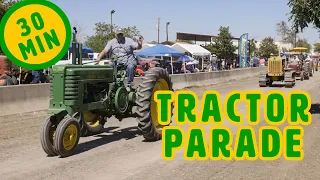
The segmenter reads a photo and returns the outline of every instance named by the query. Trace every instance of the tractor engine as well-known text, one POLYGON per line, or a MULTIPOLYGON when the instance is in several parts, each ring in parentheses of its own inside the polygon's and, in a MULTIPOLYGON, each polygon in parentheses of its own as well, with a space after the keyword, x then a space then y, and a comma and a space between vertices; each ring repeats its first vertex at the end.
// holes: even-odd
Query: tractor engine
POLYGON ((86 103, 90 103, 99 101, 103 100, 106 96, 108 91, 108 83, 101 82, 103 83, 88 83, 84 86, 85 90, 83 102, 86 103))
POLYGON ((107 97, 109 85, 113 80, 113 70, 111 67, 83 65, 58 65, 53 67, 51 75, 50 92, 50 108, 52 109, 52 113, 63 110, 66 106, 71 107, 66 109, 69 114, 74 114, 73 113, 83 109, 89 110, 93 109, 100 110, 107 109, 109 97, 107 97))

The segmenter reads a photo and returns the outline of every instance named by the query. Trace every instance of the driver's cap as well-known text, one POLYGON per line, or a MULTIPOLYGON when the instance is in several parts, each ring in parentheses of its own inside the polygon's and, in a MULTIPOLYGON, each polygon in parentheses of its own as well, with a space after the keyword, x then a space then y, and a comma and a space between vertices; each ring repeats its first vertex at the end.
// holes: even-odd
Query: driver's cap
POLYGON ((122 28, 117 28, 116 30, 116 34, 124 34, 124 32, 122 28))

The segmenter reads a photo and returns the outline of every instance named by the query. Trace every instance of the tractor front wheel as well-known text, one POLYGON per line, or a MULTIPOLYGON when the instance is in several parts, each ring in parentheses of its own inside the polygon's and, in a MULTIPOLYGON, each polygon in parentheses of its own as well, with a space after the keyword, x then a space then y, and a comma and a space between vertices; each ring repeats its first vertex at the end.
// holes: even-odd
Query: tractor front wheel
POLYGON ((56 130, 56 134, 54 140, 54 144, 55 150, 60 157, 66 157, 72 155, 72 154, 77 146, 78 143, 80 138, 80 127, 79 123, 76 118, 72 117, 71 117, 67 115, 58 125, 57 129, 56 130))
POLYGON ((164 125, 159 124, 158 119, 158 112, 159 114, 157 104, 154 99, 155 92, 160 90, 173 91, 171 79, 167 71, 163 68, 155 67, 146 72, 145 77, 142 78, 143 82, 138 86, 137 91, 137 97, 136 101, 137 107, 136 111, 139 131, 141 130, 145 139, 148 141, 156 141, 162 139, 162 128, 171 124, 171 118, 173 115, 173 103, 171 103, 171 115, 168 123, 164 125))
POLYGON ((49 156, 56 156, 57 154, 54 148, 54 139, 56 132, 57 124, 57 120, 55 116, 50 116, 44 123, 41 130, 40 135, 40 141, 43 149, 47 154, 49 156))

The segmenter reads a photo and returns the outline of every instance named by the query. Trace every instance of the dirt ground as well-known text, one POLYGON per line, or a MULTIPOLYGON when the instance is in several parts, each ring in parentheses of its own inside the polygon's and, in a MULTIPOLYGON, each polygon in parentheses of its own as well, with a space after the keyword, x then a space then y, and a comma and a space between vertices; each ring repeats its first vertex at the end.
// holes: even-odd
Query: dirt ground
MULTIPOLYGON (((135 119, 124 119, 121 123, 114 119, 110 119, 105 126, 105 132, 96 136, 81 138, 78 146, 74 155, 66 158, 47 157, 41 147, 39 136, 41 124, 47 117, 46 112, 37 112, 0 117, 0 180, 25 180, 29 179, 40 180, 65 180, 75 179, 80 180, 84 179, 93 180, 117 180, 126 179, 145 180, 149 179, 174 180, 195 180, 228 179, 232 180, 241 179, 268 180, 282 179, 299 180, 307 179, 314 180, 320 178, 320 169, 320 126, 320 90, 320 73, 316 72, 310 80, 296 81, 295 90, 305 90, 310 94, 312 101, 312 124, 305 127, 304 146, 305 158, 301 161, 285 161, 282 157, 275 161, 268 162, 259 160, 255 161, 187 161, 183 159, 183 151, 178 151, 173 161, 166 161, 161 158, 161 141, 155 142, 143 142, 143 138, 136 129, 137 123, 135 119)), ((258 88, 258 77, 235 82, 231 82, 220 85, 190 88, 195 91, 200 99, 204 90, 217 90, 223 99, 230 90, 240 90, 259 89, 266 93, 271 90, 281 90, 285 93, 292 89, 282 87, 280 83, 274 87, 258 88)), ((255 127, 256 131, 262 125, 266 125, 263 118, 263 107, 261 107, 261 124, 255 127)), ((245 113, 246 107, 243 103, 239 103, 239 113, 245 113)), ((238 128, 227 123, 234 133, 238 128)), ((280 126, 281 130, 287 124, 280 126)), ((183 129, 189 128, 186 124, 183 129)))

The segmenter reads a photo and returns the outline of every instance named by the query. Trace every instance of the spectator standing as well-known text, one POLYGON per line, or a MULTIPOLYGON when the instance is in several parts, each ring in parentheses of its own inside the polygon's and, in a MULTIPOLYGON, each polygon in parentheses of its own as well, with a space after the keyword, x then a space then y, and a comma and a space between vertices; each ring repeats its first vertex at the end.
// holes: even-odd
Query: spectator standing
POLYGON ((217 60, 218 60, 216 55, 213 55, 211 61, 212 71, 215 71, 217 68, 217 60))
POLYGON ((38 84, 40 81, 40 74, 39 70, 32 70, 32 75, 33 77, 32 84, 38 84))

